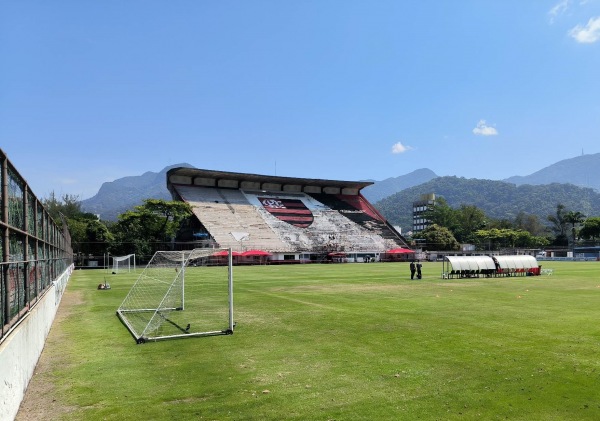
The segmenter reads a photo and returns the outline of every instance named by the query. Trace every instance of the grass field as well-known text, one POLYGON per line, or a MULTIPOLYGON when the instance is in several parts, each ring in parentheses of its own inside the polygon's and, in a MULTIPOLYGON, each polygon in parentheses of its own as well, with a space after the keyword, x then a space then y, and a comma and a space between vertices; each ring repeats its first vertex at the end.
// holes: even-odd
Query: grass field
POLYGON ((189 420, 467 420, 600 420, 600 262, 541 262, 554 270, 553 276, 440 280, 441 263, 424 263, 424 280, 410 281, 407 263, 234 267, 236 332, 232 335, 167 341, 138 345, 114 313, 137 277, 133 274, 112 275, 110 291, 95 290, 106 274, 99 270, 76 271, 69 284, 43 355, 45 368, 34 376, 31 389, 45 391, 58 420, 189 420))

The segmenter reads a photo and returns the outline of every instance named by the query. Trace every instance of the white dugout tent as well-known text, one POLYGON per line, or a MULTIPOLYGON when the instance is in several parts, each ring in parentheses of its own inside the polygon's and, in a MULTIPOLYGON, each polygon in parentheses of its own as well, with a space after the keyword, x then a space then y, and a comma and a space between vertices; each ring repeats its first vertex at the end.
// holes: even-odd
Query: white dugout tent
POLYGON ((535 257, 527 255, 508 255, 504 256, 446 256, 444 262, 442 277, 447 278, 452 278, 477 277, 484 276, 488 277, 495 276, 517 276, 536 275, 540 275, 540 267, 535 257))

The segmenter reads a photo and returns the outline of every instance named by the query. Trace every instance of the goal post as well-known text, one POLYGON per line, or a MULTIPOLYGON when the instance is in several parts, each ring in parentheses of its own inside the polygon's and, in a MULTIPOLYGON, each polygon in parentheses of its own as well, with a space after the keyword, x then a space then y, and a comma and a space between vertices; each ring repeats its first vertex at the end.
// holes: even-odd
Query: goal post
POLYGON ((113 273, 126 272, 136 271, 135 254, 131 254, 124 256, 111 256, 113 262, 112 269, 113 273))
POLYGON ((148 263, 117 310, 117 315, 138 343, 168 339, 232 334, 234 329, 233 314, 233 273, 231 249, 196 249, 183 251, 157 251, 148 263))

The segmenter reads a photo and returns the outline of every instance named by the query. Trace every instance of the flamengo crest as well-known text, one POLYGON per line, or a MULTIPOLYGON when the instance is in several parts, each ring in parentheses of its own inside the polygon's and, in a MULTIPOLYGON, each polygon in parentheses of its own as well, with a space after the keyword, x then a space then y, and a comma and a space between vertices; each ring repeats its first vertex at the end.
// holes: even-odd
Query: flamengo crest
POLYGON ((273 198, 257 197, 265 209, 274 216, 283 221, 300 228, 306 228, 310 226, 314 220, 313 214, 300 199, 287 199, 273 198))

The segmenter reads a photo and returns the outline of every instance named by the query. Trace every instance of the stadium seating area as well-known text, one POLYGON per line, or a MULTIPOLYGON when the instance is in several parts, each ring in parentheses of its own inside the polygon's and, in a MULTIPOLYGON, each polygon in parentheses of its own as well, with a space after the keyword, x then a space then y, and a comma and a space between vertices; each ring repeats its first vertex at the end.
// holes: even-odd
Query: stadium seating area
POLYGON ((322 253, 329 252, 382 253, 389 249, 406 246, 402 238, 368 202, 360 195, 353 195, 255 190, 251 189, 209 187, 191 185, 171 184, 171 191, 177 196, 191 205, 197 218, 218 246, 238 250, 242 248, 255 248, 275 253, 322 253), (242 244, 232 233, 248 233, 247 239, 242 244))
POLYGON ((247 232, 253 244, 260 244, 262 249, 269 250, 291 251, 288 245, 286 245, 274 231, 268 227, 256 207, 249 203, 240 190, 211 188, 191 186, 176 186, 177 191, 183 200, 189 203, 192 207, 195 215, 220 247, 240 250, 240 243, 232 236, 232 232, 247 232))
MULTIPOLYGON (((362 195, 339 195, 317 194, 312 194, 313 197, 333 209, 335 209, 347 218, 370 231, 375 233, 385 239, 391 240, 395 244, 398 237, 394 230, 391 228, 385 219, 362 195)), ((394 244, 391 248, 397 247, 394 244)))

